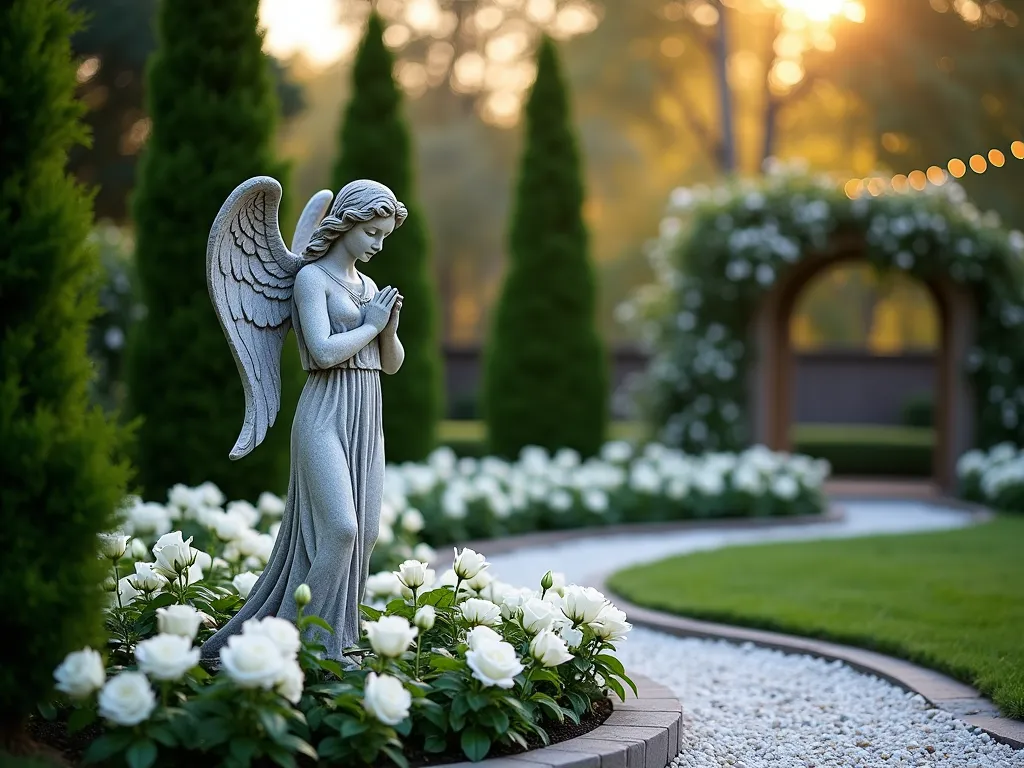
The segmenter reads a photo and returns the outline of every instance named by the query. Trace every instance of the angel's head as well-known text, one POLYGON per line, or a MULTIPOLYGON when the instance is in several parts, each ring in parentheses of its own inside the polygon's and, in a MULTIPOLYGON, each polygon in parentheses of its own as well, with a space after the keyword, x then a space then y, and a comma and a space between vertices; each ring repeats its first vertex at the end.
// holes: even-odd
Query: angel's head
POLYGON ((355 260, 366 262, 381 250, 384 238, 401 225, 407 216, 407 209, 387 186, 371 180, 360 179, 348 183, 336 195, 329 212, 314 232, 302 255, 307 260, 317 260, 339 246, 355 260))

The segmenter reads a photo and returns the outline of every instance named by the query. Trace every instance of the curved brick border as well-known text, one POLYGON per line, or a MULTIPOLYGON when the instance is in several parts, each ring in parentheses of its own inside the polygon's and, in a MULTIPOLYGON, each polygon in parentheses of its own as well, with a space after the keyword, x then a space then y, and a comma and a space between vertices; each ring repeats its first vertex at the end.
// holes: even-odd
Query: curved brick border
POLYGON ((626 768, 665 768, 681 750, 683 727, 681 702, 669 689, 643 676, 630 674, 638 689, 638 698, 628 691, 626 702, 613 697, 613 712, 603 724, 584 735, 549 746, 515 755, 491 758, 478 763, 462 762, 439 765, 435 768, 469 768, 482 765, 488 768, 626 768))
POLYGON ((862 672, 882 678, 906 690, 920 695, 936 707, 950 712, 970 725, 980 728, 994 739, 1017 749, 1024 749, 1024 721, 1001 717, 996 706, 972 687, 931 669, 879 653, 835 643, 761 630, 686 618, 640 607, 609 590, 604 577, 597 585, 627 616, 629 622, 678 636, 718 639, 736 643, 751 643, 789 653, 805 654, 829 660, 839 660, 862 672))

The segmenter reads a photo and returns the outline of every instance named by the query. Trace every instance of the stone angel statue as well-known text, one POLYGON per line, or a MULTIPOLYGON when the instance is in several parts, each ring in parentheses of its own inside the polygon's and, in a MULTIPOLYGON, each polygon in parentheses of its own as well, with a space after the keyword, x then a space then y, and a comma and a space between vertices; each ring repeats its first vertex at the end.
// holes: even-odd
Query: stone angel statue
POLYGON ((231 635, 241 632, 245 620, 273 615, 294 620, 297 614, 293 596, 300 583, 310 584, 313 599, 307 610, 325 619, 336 629, 334 635, 321 637, 329 658, 343 660, 343 651, 359 639, 359 607, 368 573, 370 554, 378 535, 385 466, 379 373, 396 373, 405 358, 397 333, 403 297, 392 285, 381 289, 356 268, 379 254, 385 238, 404 222, 408 211, 388 187, 370 180, 351 181, 334 196, 326 189, 313 196, 302 213, 290 249, 285 245, 277 223, 282 187, 273 177, 254 177, 240 184, 227 198, 212 225, 207 248, 208 289, 241 377, 245 399, 245 421, 229 457, 240 460, 262 442, 280 410, 281 353, 289 328, 294 328, 302 366, 309 373, 292 422, 290 474, 285 511, 270 559, 239 613, 201 647, 203 658, 215 657, 231 635))

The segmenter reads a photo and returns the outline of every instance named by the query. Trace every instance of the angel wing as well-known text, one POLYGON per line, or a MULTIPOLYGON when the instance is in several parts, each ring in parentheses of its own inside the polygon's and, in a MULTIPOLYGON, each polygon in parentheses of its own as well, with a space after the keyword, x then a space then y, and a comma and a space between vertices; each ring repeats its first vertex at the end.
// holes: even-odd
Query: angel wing
MULTIPOLYGON (((226 336, 242 381, 245 400, 245 414, 241 432, 229 455, 234 460, 242 458, 262 442, 280 410, 281 382, 280 358, 284 340, 291 326, 291 300, 295 276, 305 261, 286 247, 279 228, 279 209, 282 193, 281 184, 271 177, 261 176, 248 179, 237 187, 224 202, 212 226, 207 247, 207 283, 215 312, 226 336)), ((323 190, 311 199, 303 212, 293 244, 304 248, 330 202, 330 196, 324 204, 323 190)))

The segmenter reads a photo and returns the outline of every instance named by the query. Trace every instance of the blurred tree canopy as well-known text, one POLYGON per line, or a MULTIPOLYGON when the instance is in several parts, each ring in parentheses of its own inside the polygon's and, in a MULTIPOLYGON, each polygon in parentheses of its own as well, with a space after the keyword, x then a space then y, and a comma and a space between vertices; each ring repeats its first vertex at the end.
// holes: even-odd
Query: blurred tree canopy
MULTIPOLYGON (((86 23, 72 38, 73 52, 79 62, 77 74, 80 97, 88 109, 85 120, 92 134, 91 147, 76 147, 70 158, 70 168, 80 181, 96 188, 95 211, 97 218, 124 222, 128 217, 128 196, 134 185, 136 159, 150 132, 150 123, 143 104, 144 73, 147 60, 155 47, 154 23, 159 0, 73 0, 71 8, 86 14, 86 23)), ((301 87, 289 79, 286 68, 273 57, 269 57, 283 116, 287 118, 299 113, 304 106, 301 87)))

